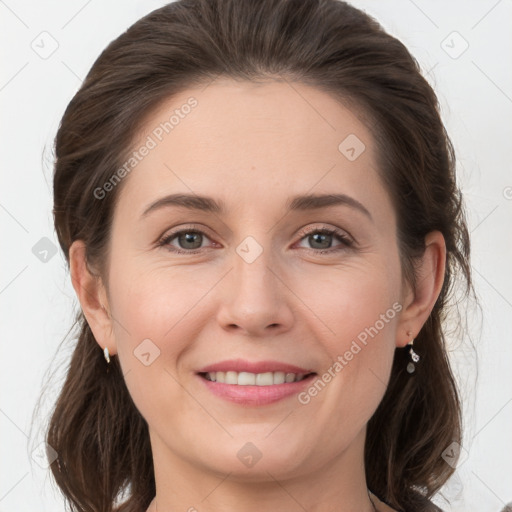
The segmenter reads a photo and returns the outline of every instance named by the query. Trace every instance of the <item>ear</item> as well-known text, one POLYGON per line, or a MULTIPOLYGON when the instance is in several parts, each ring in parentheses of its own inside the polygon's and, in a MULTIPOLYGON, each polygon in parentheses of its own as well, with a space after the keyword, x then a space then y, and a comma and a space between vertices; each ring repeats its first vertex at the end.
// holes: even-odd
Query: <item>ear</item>
POLYGON ((446 245, 442 233, 438 231, 432 231, 425 238, 425 250, 417 267, 416 273, 417 277, 415 290, 408 283, 404 285, 403 294, 403 308, 398 327, 396 346, 403 347, 417 336, 430 314, 440 293, 444 281, 446 260, 446 245))
POLYGON ((98 344, 102 350, 107 347, 110 355, 116 354, 116 345, 113 330, 113 324, 106 290, 100 276, 93 274, 90 270, 86 260, 86 248, 85 243, 81 240, 76 240, 71 246, 69 251, 70 271, 72 283, 80 303, 85 317, 98 344))

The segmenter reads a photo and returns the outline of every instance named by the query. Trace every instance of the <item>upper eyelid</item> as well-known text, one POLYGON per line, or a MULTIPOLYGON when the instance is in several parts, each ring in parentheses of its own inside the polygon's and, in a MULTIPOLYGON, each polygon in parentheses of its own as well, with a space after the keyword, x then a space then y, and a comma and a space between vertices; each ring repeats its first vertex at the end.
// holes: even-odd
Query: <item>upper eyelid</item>
MULTIPOLYGON (((345 230, 341 228, 335 227, 330 227, 324 224, 324 225, 310 227, 310 226, 303 227, 299 229, 299 235, 303 236, 307 235, 312 232, 322 231, 323 230, 327 231, 331 231, 335 234, 339 235, 344 233, 348 238, 353 239, 353 237, 345 230)), ((204 228, 194 224, 189 225, 169 232, 166 231, 159 239, 166 238, 170 236, 174 236, 183 232, 198 232, 207 236, 210 237, 208 228, 204 228)))
POLYGON ((329 232, 336 236, 344 236, 353 240, 352 236, 345 230, 340 228, 334 227, 329 227, 325 225, 324 226, 320 226, 301 228, 300 233, 302 237, 303 237, 311 233, 325 231, 329 232))

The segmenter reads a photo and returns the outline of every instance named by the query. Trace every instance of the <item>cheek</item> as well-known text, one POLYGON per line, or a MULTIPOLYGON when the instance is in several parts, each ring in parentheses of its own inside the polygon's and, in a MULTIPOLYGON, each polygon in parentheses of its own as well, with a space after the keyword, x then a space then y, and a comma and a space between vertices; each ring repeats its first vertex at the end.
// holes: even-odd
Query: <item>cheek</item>
POLYGON ((154 269, 150 270, 136 269, 136 271, 123 273, 119 272, 111 274, 111 283, 113 300, 114 329, 118 356, 129 392, 139 411, 150 424, 163 424, 174 425, 171 417, 167 417, 163 410, 179 415, 185 412, 183 408, 191 405, 178 381, 177 366, 182 357, 192 349, 191 341, 199 334, 200 324, 194 320, 201 311, 201 299, 208 284, 201 286, 186 269, 172 270, 154 269))
POLYGON ((323 338, 329 348, 330 355, 334 356, 342 353, 350 347, 351 341, 358 340, 363 344, 370 339, 388 340, 393 333, 401 307, 398 301, 400 297, 400 290, 396 283, 400 276, 390 265, 386 271, 381 270, 382 266, 378 265, 374 267, 368 266, 364 268, 345 268, 329 272, 324 279, 304 279, 297 289, 297 295, 307 298, 307 303, 317 318, 317 323, 324 334, 323 338))
MULTIPOLYGON (((364 272, 348 269, 340 272, 336 279, 325 279, 322 286, 309 288, 308 301, 319 320, 314 322, 317 326, 316 339, 321 340, 327 357, 327 364, 318 378, 321 382, 313 389, 307 390, 302 403, 318 400, 323 410, 332 412, 337 422, 343 422, 347 411, 360 417, 362 424, 367 421, 382 398, 388 381, 395 349, 396 331, 399 316, 402 308, 397 280, 400 276, 391 264, 386 272, 381 271, 379 265, 373 268, 367 266, 364 272)), ((355 427, 347 424, 347 428, 355 427)))
POLYGON ((156 410, 164 403, 172 403, 174 412, 188 402, 178 381, 187 376, 190 369, 187 365, 189 354, 195 350, 194 340, 199 339, 206 323, 212 319, 211 303, 207 300, 208 294, 219 282, 220 277, 213 271, 198 273, 197 269, 183 265, 171 268, 167 265, 155 265, 149 268, 142 265, 138 267, 133 263, 129 272, 118 269, 110 275, 113 299, 114 330, 119 358, 130 393, 142 414, 156 410))
POLYGON ((215 279, 205 276, 201 279, 189 268, 181 267, 177 269, 161 268, 146 269, 142 267, 134 269, 127 275, 114 274, 111 278, 114 299, 113 310, 117 316, 118 323, 123 325, 125 330, 117 326, 117 330, 123 341, 130 337, 130 343, 139 343, 146 338, 151 338, 158 346, 166 339, 173 336, 173 332, 188 327, 193 327, 193 323, 183 321, 189 314, 193 314, 195 309, 200 308, 200 299, 215 283, 215 279))

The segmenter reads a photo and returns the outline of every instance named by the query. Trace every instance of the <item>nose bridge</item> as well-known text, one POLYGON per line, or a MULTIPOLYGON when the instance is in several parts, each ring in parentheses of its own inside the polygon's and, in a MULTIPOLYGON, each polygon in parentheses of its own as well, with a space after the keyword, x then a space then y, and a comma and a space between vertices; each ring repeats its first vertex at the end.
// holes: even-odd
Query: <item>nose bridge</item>
POLYGON ((271 271, 272 267, 276 265, 274 256, 272 253, 272 246, 270 236, 257 235, 257 237, 249 235, 236 247, 235 251, 236 255, 234 259, 233 279, 237 295, 243 294, 253 301, 264 300, 268 304, 269 300, 275 300, 276 294, 280 293, 276 288, 276 270, 271 271))
POLYGON ((262 334, 267 327, 285 326, 291 322, 291 312, 289 308, 286 288, 281 281, 279 269, 272 251, 270 235, 258 235, 245 237, 235 249, 233 257, 233 268, 230 274, 229 282, 224 288, 225 292, 223 296, 219 319, 224 326, 230 326, 235 325, 253 334, 262 334))

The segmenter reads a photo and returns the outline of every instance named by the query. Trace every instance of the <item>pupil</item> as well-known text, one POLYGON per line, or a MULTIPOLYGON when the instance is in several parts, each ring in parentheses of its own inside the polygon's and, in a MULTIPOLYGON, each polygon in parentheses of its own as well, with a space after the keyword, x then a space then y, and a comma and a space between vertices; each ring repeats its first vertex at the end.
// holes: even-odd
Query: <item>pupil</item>
POLYGON ((324 238, 322 247, 319 247, 323 249, 328 248, 329 248, 329 244, 327 241, 327 244, 325 238, 331 235, 324 234, 318 233, 316 234, 311 236, 315 242, 318 242, 318 240, 315 240, 319 237, 323 237, 324 238))
POLYGON ((197 244, 197 237, 199 237, 199 233, 185 233, 185 234, 181 236, 185 238, 185 244, 190 243, 194 244, 194 240, 196 237, 196 245, 191 247, 190 246, 186 246, 186 248, 190 248, 193 249, 198 248, 201 246, 201 242, 199 239, 199 244, 197 244))

